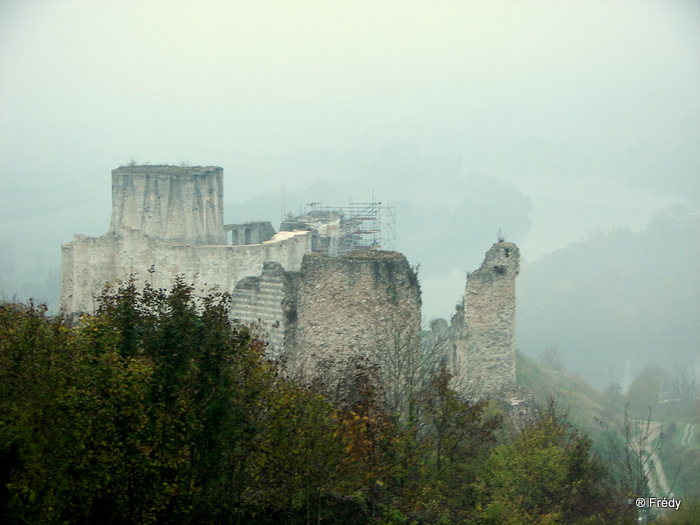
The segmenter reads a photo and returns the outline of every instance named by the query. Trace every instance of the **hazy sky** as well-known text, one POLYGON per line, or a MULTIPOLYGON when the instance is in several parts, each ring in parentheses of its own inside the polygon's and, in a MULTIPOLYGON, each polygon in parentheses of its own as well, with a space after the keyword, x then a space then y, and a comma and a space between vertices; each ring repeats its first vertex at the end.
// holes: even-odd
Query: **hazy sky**
MULTIPOLYGON (((679 200, 694 210, 700 208, 700 3, 692 1, 430 2, 91 2, 0 0, 0 240, 14 251, 15 271, 59 265, 59 243, 70 241, 73 233, 104 235, 110 218, 110 170, 128 161, 223 166, 227 218, 262 194, 274 195, 290 209, 300 205, 295 199, 313 198, 313 183, 325 185, 324 197, 339 204, 370 199, 373 189, 380 200, 401 202, 428 221, 435 211, 469 209, 472 203, 501 211, 482 227, 493 241, 500 226, 518 223, 503 234, 520 245, 523 256, 532 261, 593 231, 620 225, 642 230, 658 211, 679 200), (501 202, 501 191, 520 197, 501 202), (484 183, 497 189, 484 193, 484 183)), ((463 289, 464 271, 475 269, 490 244, 469 247, 471 255, 437 270, 428 259, 422 263, 427 316, 447 316, 463 289)), ((410 256, 412 247, 401 246, 401 216, 398 217, 398 247, 410 256)), ((446 245, 463 242, 445 231, 446 245)), ((278 227, 278 215, 247 219, 269 219, 278 227)))

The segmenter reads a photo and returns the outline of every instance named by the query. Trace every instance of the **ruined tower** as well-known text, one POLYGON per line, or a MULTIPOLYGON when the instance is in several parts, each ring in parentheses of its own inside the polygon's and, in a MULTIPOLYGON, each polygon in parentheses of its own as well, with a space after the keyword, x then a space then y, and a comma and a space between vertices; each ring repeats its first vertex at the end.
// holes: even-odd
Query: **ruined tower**
MULTIPOLYGON (((133 278, 137 286, 168 289, 179 275, 202 296, 214 288, 231 293, 231 318, 249 324, 269 342, 268 353, 287 362, 290 371, 309 384, 318 383, 341 399, 348 390, 355 370, 379 371, 388 400, 393 394, 396 400, 418 385, 415 373, 422 364, 420 287, 415 272, 401 253, 371 249, 382 245, 375 239, 347 252, 340 250, 340 215, 308 215, 315 226, 275 233, 268 221, 223 225, 223 169, 218 167, 126 166, 112 171, 112 213, 109 231, 99 238, 76 234, 73 241, 62 244, 62 268, 61 311, 72 318, 95 310, 98 298, 107 283, 133 278), (315 253, 316 249, 331 254, 344 253, 336 257, 315 253), (230 230, 230 245, 225 238, 230 230)), ((464 301, 451 323, 432 323, 430 345, 438 345, 453 373, 456 388, 469 397, 490 397, 507 401, 509 411, 517 413, 529 398, 517 390, 515 370, 515 281, 519 271, 519 250, 515 244, 499 241, 487 252, 482 267, 468 276, 464 301)), ((344 232, 351 240, 362 233, 357 228, 344 232)), ((372 214, 358 214, 356 220, 372 219, 372 214)))
POLYGON ((397 336, 419 342, 421 326, 421 306, 420 289, 415 273, 401 253, 372 250, 354 250, 341 257, 329 257, 318 254, 308 254, 303 258, 296 311, 297 326, 291 351, 297 351, 294 359, 302 374, 315 376, 325 383, 330 383, 329 378, 347 377, 354 364, 362 360, 371 363, 381 363, 379 353, 388 352, 397 336))
POLYGON ((462 338, 457 345, 457 359, 467 381, 467 388, 473 392, 483 395, 495 394, 516 387, 515 328, 515 281, 519 271, 520 256, 517 246, 512 243, 499 241, 489 249, 480 268, 468 275, 464 300, 464 330, 462 338))
POLYGON ((203 167, 152 166, 123 166, 112 171, 112 214, 109 232, 118 235, 128 229, 141 231, 153 239, 189 244, 225 244, 225 233, 223 227, 223 168, 210 166, 203 167))
MULTIPOLYGON (((299 271, 284 272, 280 265, 266 264, 260 277, 240 280, 232 295, 231 317, 256 326, 270 344, 268 350, 271 355, 284 358, 292 375, 308 383, 318 385, 336 398, 344 398, 357 366, 376 365, 386 368, 392 354, 411 351, 410 345, 420 346, 421 322, 421 297, 417 276, 403 255, 395 252, 372 250, 354 250, 344 255, 335 257, 309 252, 304 257, 299 271)), ((404 371, 393 369, 394 381, 404 371)))
MULTIPOLYGON (((60 304, 61 311, 71 317, 96 310, 97 298, 107 283, 133 278, 140 287, 147 281, 155 288, 170 288, 177 275, 195 285, 197 293, 205 294, 214 287, 227 291, 232 291, 241 278, 261 275, 264 263, 275 262, 287 270, 298 271, 303 255, 311 250, 311 236, 309 232, 295 231, 272 235, 274 231, 246 240, 245 244, 226 245, 226 227, 223 223, 223 169, 219 167, 127 166, 112 170, 112 211, 110 229, 104 236, 92 237, 76 234, 73 241, 62 244, 62 282, 60 304)), ((249 223, 243 230, 254 229, 249 223)))

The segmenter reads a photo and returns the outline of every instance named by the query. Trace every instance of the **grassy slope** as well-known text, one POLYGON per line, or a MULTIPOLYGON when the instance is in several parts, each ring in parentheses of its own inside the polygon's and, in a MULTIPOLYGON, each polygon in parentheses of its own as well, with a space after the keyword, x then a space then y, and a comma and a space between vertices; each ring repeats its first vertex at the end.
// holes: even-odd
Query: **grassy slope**
POLYGON ((673 491, 680 495, 700 494, 700 442, 696 434, 689 446, 682 445, 681 440, 687 423, 679 423, 666 426, 660 452, 660 460, 669 483, 673 485, 673 491))
MULTIPOLYGON (((594 439, 601 437, 599 421, 603 421, 612 429, 618 429, 624 417, 625 400, 622 396, 614 397, 603 393, 593 388, 580 378, 561 371, 553 370, 518 352, 517 361, 517 378, 519 385, 533 393, 538 405, 545 405, 550 394, 563 409, 568 411, 570 420, 594 439)), ((665 442, 662 444, 660 456, 667 477, 670 483, 675 483, 673 489, 676 494, 700 494, 700 425, 697 429, 691 447, 682 447, 679 443, 688 418, 676 422, 664 421, 665 442), (679 463, 682 471, 677 471, 679 463)))
POLYGON ((544 405, 551 395, 562 408, 568 411, 570 418, 580 429, 590 431, 598 426, 596 419, 604 421, 611 425, 622 420, 624 407, 623 399, 611 400, 604 394, 592 387, 581 378, 559 371, 553 370, 518 352, 517 361, 517 378, 518 384, 532 393, 538 405, 544 405))

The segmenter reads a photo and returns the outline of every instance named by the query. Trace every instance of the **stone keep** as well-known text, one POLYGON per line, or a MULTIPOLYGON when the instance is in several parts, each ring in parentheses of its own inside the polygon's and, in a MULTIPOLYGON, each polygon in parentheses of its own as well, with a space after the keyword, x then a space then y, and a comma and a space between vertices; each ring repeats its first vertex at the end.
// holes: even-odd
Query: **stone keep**
POLYGON ((147 279, 154 288, 170 288, 175 277, 182 276, 186 282, 195 284, 197 293, 206 294, 213 286, 227 292, 232 291, 240 279, 250 276, 259 276, 266 262, 276 262, 287 270, 298 271, 304 254, 311 252, 311 234, 302 231, 282 232, 263 242, 238 246, 225 245, 225 228, 223 222, 223 170, 219 167, 129 166, 112 171, 112 217, 109 232, 101 237, 75 236, 74 241, 62 244, 62 281, 60 310, 71 317, 96 310, 96 300, 107 283, 127 279, 133 275, 141 287, 147 279))
POLYGON ((516 387, 515 294, 515 281, 519 272, 520 256, 516 244, 500 241, 489 249, 480 268, 468 275, 464 300, 464 321, 462 337, 457 342, 457 365, 459 373, 467 380, 466 388, 469 392, 482 395, 496 394, 516 387))
MULTIPOLYGON (((292 370, 309 383, 320 382, 340 393, 358 363, 381 364, 384 353, 403 341, 419 342, 421 333, 420 288, 416 275, 402 254, 362 249, 334 258, 312 252, 313 240, 312 231, 283 231, 276 234, 268 222, 223 225, 223 170, 219 167, 127 166, 112 171, 112 216, 108 233, 100 237, 75 236, 73 241, 62 245, 62 272, 61 311, 71 316, 96 309, 96 300, 106 283, 133 276, 140 287, 147 281, 155 288, 169 288, 177 275, 194 284, 197 293, 206 294, 213 286, 232 294, 231 317, 250 324, 268 340, 270 356, 285 359, 292 370), (228 230, 235 245, 225 244, 228 230)), ((515 406, 519 403, 515 374, 515 280, 519 271, 519 250, 515 244, 499 241, 487 252, 482 267, 468 276, 463 306, 448 327, 444 321, 434 339, 441 342, 460 389, 470 397, 501 396, 515 406)))
POLYGON ((129 166, 112 170, 112 213, 110 233, 118 235, 127 230, 138 230, 155 239, 191 244, 225 244, 225 235, 223 221, 223 169, 218 167, 129 166))

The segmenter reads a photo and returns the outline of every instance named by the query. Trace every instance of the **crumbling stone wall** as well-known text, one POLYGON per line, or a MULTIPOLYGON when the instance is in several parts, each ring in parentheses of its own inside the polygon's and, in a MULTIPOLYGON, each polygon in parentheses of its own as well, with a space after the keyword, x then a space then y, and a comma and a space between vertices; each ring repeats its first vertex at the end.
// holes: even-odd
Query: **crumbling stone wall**
POLYGON ((272 225, 269 221, 253 221, 240 224, 228 224, 223 226, 226 233, 227 237, 227 244, 238 245, 242 245, 259 244, 269 240, 274 236, 275 231, 272 225), (228 241, 230 236, 230 244, 228 241))
POLYGON ((253 327, 257 335, 268 343, 268 354, 274 358, 280 358, 284 350, 285 330, 288 324, 284 309, 285 299, 296 292, 290 286, 291 273, 285 272, 281 264, 274 262, 268 262, 263 265, 261 276, 255 277, 246 277, 237 283, 231 297, 230 317, 235 321, 241 322, 253 327))
POLYGON ((516 387, 515 340, 515 281, 519 272, 520 256, 516 244, 500 241, 489 249, 480 268, 468 275, 464 300, 464 320, 463 333, 456 343, 456 363, 458 374, 467 380, 467 390, 484 395, 491 395, 516 387))
POLYGON ((232 293, 231 318, 250 324, 255 331, 268 337, 270 356, 284 359, 291 375, 310 384, 316 384, 337 398, 343 398, 345 388, 352 379, 357 366, 383 366, 382 354, 391 350, 396 343, 412 342, 420 346, 421 312, 420 289, 416 275, 402 254, 370 250, 358 250, 337 258, 311 252, 305 255, 298 272, 284 271, 279 264, 266 264, 260 277, 242 279, 232 293))
POLYGON ((108 234, 98 238, 76 235, 73 242, 62 244, 62 273, 61 310, 68 314, 94 311, 94 296, 99 295, 107 282, 127 279, 132 273, 139 284, 148 280, 155 288, 169 288, 176 276, 183 276, 186 282, 194 283, 198 293, 205 293, 213 287, 229 292, 233 290, 238 281, 247 276, 260 276, 265 262, 275 262, 290 270, 299 270, 303 256, 311 250, 311 235, 307 232, 283 232, 264 244, 244 246, 207 245, 199 246, 161 241, 149 237, 138 231, 130 231, 120 235, 108 234))
POLYGON ((317 253, 322 253, 332 257, 338 256, 341 252, 344 253, 349 249, 343 244, 348 244, 349 239, 346 239, 345 233, 341 227, 342 219, 341 215, 334 211, 315 210, 306 215, 285 219, 280 226, 280 231, 309 230, 312 234, 312 250, 317 253))
POLYGON ((423 344, 430 350, 437 350, 447 364, 453 375, 452 386, 469 399, 489 398, 500 406, 509 421, 517 428, 521 428, 536 415, 536 407, 533 395, 517 385, 516 373, 515 318, 515 281, 519 271, 519 250, 515 244, 499 241, 486 254, 484 261, 478 270, 468 275, 464 300, 458 305, 449 325, 442 319, 434 320, 423 336, 423 344))
MULTIPOLYGON (((112 171, 113 212, 109 233, 97 238, 76 235, 74 241, 62 245, 63 264, 61 310, 68 315, 92 311, 105 283, 134 276, 141 286, 147 281, 155 288, 169 288, 177 275, 194 284, 200 294, 214 287, 232 294, 231 317, 253 325, 268 340, 271 356, 285 358, 291 373, 310 383, 319 383, 330 393, 342 399, 344 384, 352 380, 356 365, 394 366, 385 359, 389 352, 403 349, 419 353, 427 346, 438 349, 455 374, 455 386, 469 396, 502 398, 516 413, 529 405, 529 397, 517 389, 515 371, 515 280, 519 271, 519 250, 514 244, 500 241, 490 248, 480 269, 468 275, 464 303, 450 323, 434 322, 421 348, 421 299, 417 276, 401 253, 361 249, 336 258, 312 252, 338 253, 338 245, 314 246, 314 237, 338 241, 338 218, 330 215, 309 216, 315 226, 309 231, 283 231, 268 239, 273 230, 268 221, 223 226, 223 169, 216 167, 129 166, 112 171), (226 231, 237 232, 237 245, 226 245, 226 231)), ((401 370, 393 370, 385 389, 398 391, 402 380, 401 370)))
POLYGON ((297 375, 311 382, 319 382, 335 395, 342 397, 343 380, 351 380, 354 366, 359 363, 376 364, 380 362, 379 354, 392 344, 391 336, 398 328, 420 340, 421 314, 420 288, 415 273, 403 255, 398 253, 370 250, 358 250, 336 258, 314 253, 305 255, 301 267, 295 316, 297 320, 294 339, 287 343, 287 353, 297 375))

